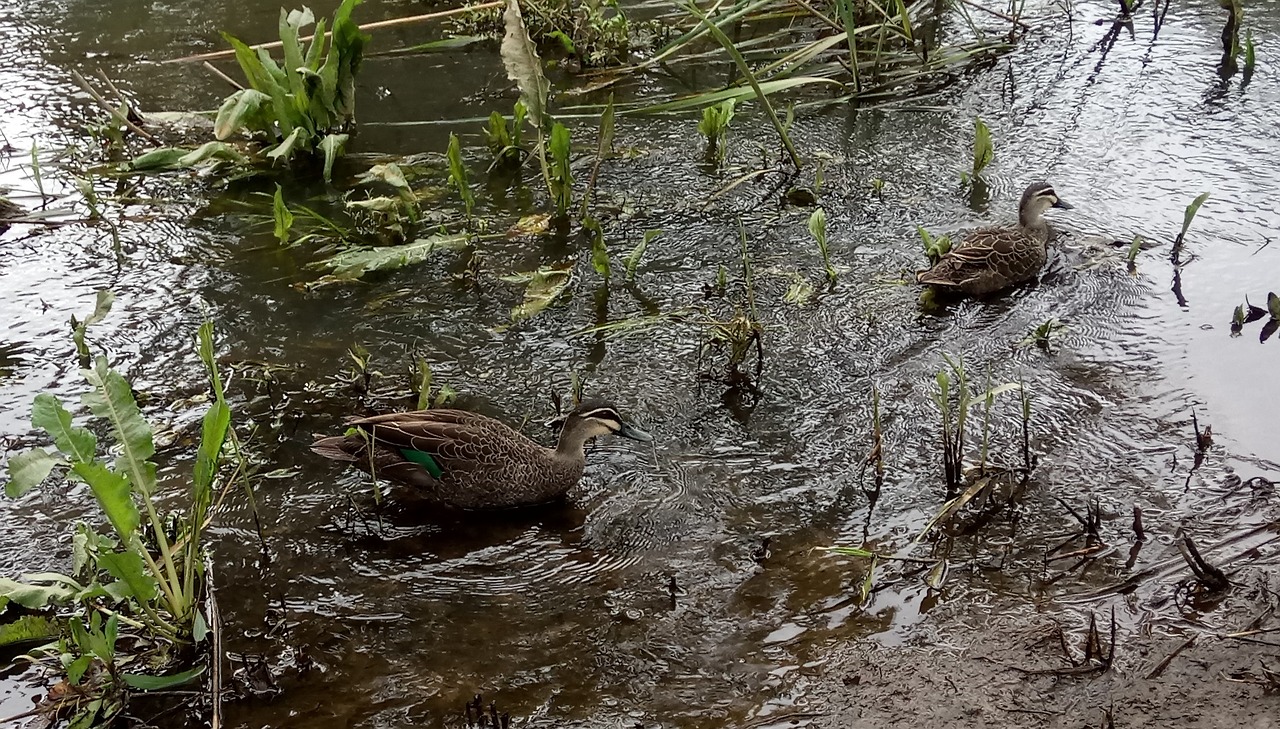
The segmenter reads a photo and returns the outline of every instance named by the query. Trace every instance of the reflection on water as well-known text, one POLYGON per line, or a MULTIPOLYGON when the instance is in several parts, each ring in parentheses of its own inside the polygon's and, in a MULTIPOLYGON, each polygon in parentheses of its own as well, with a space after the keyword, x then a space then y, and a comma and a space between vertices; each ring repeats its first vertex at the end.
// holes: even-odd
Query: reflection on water
MULTIPOLYGON (((1048 20, 1006 63, 924 106, 831 109, 795 122, 802 149, 830 155, 823 195, 840 283, 804 308, 781 301, 795 270, 816 278, 821 267, 801 210, 777 209, 769 181, 743 185, 704 211, 710 196, 755 163, 766 128, 744 107, 730 135, 739 142, 721 176, 701 168, 692 119, 623 119, 616 137, 647 154, 601 168, 600 205, 629 211, 608 224, 608 241, 621 255, 652 228, 665 233, 647 252, 635 286, 601 285, 573 241, 486 243, 479 286, 455 279, 456 262, 436 261, 358 285, 306 293, 291 284, 312 279, 300 250, 278 248, 267 229, 222 212, 254 190, 200 191, 182 183, 150 182, 174 205, 123 227, 125 262, 117 267, 109 239, 77 228, 13 229, 0 243, 0 434, 23 437, 31 396, 46 389, 72 398, 80 386, 65 322, 90 310, 97 287, 117 291, 117 309, 90 337, 162 404, 200 390, 201 376, 188 344, 197 321, 213 314, 227 360, 280 366, 269 392, 244 369, 235 381, 241 415, 258 423, 254 452, 281 475, 258 485, 268 551, 264 558, 244 504, 225 512, 215 533, 229 650, 280 656, 280 634, 319 667, 285 674, 278 699, 230 704, 233 724, 293 726, 336 721, 382 726, 439 724, 479 691, 510 712, 549 724, 661 720, 665 725, 722 726, 727 718, 784 713, 838 640, 905 642, 948 600, 1027 610, 1027 585, 1042 571, 1046 537, 1073 526, 1055 496, 1078 505, 1091 493, 1112 516, 1143 506, 1151 533, 1167 536, 1182 518, 1210 513, 1221 523, 1248 522, 1249 512, 1214 490, 1227 470, 1275 478, 1277 454, 1262 403, 1280 402, 1273 342, 1228 336, 1233 307, 1279 287, 1280 245, 1264 245, 1277 228, 1279 134, 1269 114, 1280 94, 1260 77, 1247 87, 1218 78, 1218 12, 1173 9, 1156 40, 1146 16, 1102 47, 1113 4, 1076 5, 1073 25, 1048 20), (514 424, 536 423, 575 370, 658 437, 652 450, 603 442, 590 452, 587 477, 566 503, 524 513, 459 518, 397 495, 379 512, 360 476, 310 456, 309 438, 363 407, 353 392, 326 386, 348 366, 346 348, 358 342, 373 354, 380 403, 402 408, 410 351, 427 357, 439 377, 514 424), (1033 397, 1032 442, 1041 462, 1020 516, 932 547, 958 563, 942 592, 928 590, 917 572, 876 583, 866 607, 859 600, 867 563, 811 551, 832 542, 902 548, 941 507, 931 389, 944 352, 962 354, 974 378, 1023 382, 1033 397), (1075 206, 1043 282, 988 302, 960 302, 936 317, 918 314, 915 289, 895 280, 921 263, 914 225, 949 231, 1014 214, 1017 192, 1032 178, 1048 178, 1075 206), (765 329, 764 396, 749 413, 733 413, 696 373, 698 331, 678 327, 605 342, 573 333, 608 319, 708 303, 703 293, 719 265, 737 271, 737 219, 747 225, 765 329), (517 293, 495 276, 549 262, 576 263, 575 297, 527 323, 506 327, 517 293), (986 204, 973 208, 958 185, 975 113, 992 127, 996 149, 986 204), (882 399, 886 485, 872 511, 858 477, 870 443, 872 388, 882 399), (1178 304, 1167 254, 1188 201, 1211 191, 1187 238, 1178 304), (1067 325, 1053 352, 1012 346, 1050 317, 1067 325), (1218 443, 1191 481, 1193 407, 1218 443), (1135 233, 1154 241, 1130 275, 1122 259, 1135 233), (883 199, 870 192, 871 178, 886 180, 883 199)), ((0 156, 0 179, 27 208, 39 203, 23 167, 33 137, 46 149, 78 135, 67 70, 99 63, 146 108, 212 106, 223 91, 197 67, 160 65, 150 60, 208 49, 222 27, 253 41, 276 21, 274 7, 226 2, 137 6, 34 3, 0 16, 0 39, 16 50, 0 73, 0 127, 18 152, 0 156)), ((357 151, 439 152, 452 125, 387 126, 380 123, 479 117, 510 103, 495 54, 488 50, 367 63, 357 151)), ((86 494, 69 486, 2 507, 23 532, 0 551, 6 574, 67 557, 65 518, 82 510, 86 494)), ((1016 402, 997 403, 991 441, 1005 453, 1020 439, 1016 402)), ((1104 584, 1095 575, 1036 585, 1034 598, 1068 596, 1104 584)), ((1280 41, 1280 18, 1262 8, 1249 15, 1260 49, 1280 41)), ((366 19, 412 13, 411 7, 384 2, 360 9, 366 19)), ((457 127, 476 148, 472 170, 484 168, 478 125, 457 127)), ((404 30, 377 40, 400 46, 429 31, 404 30)), ((1147 547, 1137 567, 1171 555, 1158 543, 1147 547)), ((155 405, 158 420, 190 418, 155 405)), ((516 195, 502 209, 524 212, 516 195)))

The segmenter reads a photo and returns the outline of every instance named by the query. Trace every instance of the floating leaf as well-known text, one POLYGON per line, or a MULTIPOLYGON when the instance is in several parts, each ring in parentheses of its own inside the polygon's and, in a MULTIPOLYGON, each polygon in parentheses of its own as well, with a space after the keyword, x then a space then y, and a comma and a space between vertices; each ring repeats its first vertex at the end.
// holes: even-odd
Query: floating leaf
POLYGON ((550 85, 543 70, 541 60, 525 26, 521 13, 518 0, 508 0, 504 16, 505 33, 499 50, 508 78, 517 84, 523 102, 535 127, 542 128, 547 125, 547 104, 550 91, 550 85))
POLYGON ((129 169, 137 171, 145 171, 169 169, 181 167, 181 160, 190 153, 188 149, 165 147, 151 150, 136 157, 128 164, 129 169))
POLYGON ((517 321, 534 316, 544 310, 564 292, 571 282, 572 278, 571 268, 553 268, 544 266, 533 272, 502 277, 503 280, 512 283, 524 283, 526 286, 523 303, 513 308, 511 314, 513 321, 517 321))
POLYGON ((540 235, 545 233, 550 229, 551 217, 549 214, 533 214, 521 218, 508 230, 506 234, 508 238, 513 238, 528 235, 540 235))
POLYGON ((0 598, 4 598, 28 609, 37 610, 44 608, 51 604, 59 604, 64 603, 74 597, 76 590, 66 584, 58 583, 40 585, 18 582, 9 578, 0 577, 0 598))
POLYGON ((435 235, 403 245, 368 248, 364 247, 347 250, 313 264, 313 267, 322 267, 341 273, 347 277, 356 278, 370 271, 398 269, 423 262, 439 251, 456 250, 464 247, 471 241, 468 234, 435 235))
POLYGON ((247 158, 235 147, 224 142, 212 141, 204 144, 180 158, 178 164, 184 167, 189 167, 209 159, 220 159, 240 163, 246 162, 247 158))

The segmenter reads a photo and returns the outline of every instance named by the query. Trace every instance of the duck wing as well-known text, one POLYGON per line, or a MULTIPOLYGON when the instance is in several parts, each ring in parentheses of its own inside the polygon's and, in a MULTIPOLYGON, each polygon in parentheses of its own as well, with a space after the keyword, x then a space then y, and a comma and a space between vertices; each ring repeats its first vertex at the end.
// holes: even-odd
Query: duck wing
POLYGON ((433 470, 426 461, 433 461, 439 472, 443 473, 495 467, 500 463, 504 452, 527 450, 534 446, 533 442, 499 421, 470 411, 443 409, 390 414, 350 420, 349 424, 366 431, 377 444, 397 449, 409 460, 418 463, 429 470, 433 470), (423 459, 418 454, 427 455, 430 459, 423 459))
POLYGON ((967 239, 961 242, 946 254, 930 269, 917 272, 917 283, 941 286, 963 287, 972 282, 977 278, 1007 271, 1018 258, 1020 237, 1017 231, 999 228, 974 230, 967 239))

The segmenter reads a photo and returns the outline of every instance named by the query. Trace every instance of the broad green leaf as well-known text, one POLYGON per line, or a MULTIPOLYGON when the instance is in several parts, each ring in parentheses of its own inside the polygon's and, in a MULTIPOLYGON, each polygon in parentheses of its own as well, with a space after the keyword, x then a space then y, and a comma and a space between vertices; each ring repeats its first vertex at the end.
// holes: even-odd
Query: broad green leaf
POLYGON ((321 60, 326 44, 326 19, 322 18, 317 21, 313 38, 308 47, 304 62, 304 67, 312 72, 318 72, 321 66, 321 60))
POLYGON ((326 182, 330 182, 332 177, 332 170, 336 159, 342 155, 345 145, 349 138, 348 134, 329 134, 322 138, 319 146, 324 155, 323 175, 326 182))
POLYGON ((501 277, 504 281, 526 284, 523 303, 513 308, 511 314, 513 321, 517 321, 534 316, 542 311, 555 301, 568 287, 572 280, 571 268, 560 268, 542 267, 533 272, 501 277))
POLYGON ((228 433, 231 415, 229 407, 223 401, 217 400, 203 416, 202 435, 193 474, 193 498, 197 504, 206 507, 211 500, 212 490, 220 461, 222 449, 228 433))
POLYGON ((582 227, 590 234, 592 242, 592 254, 591 259, 593 267, 597 273, 603 277, 607 283, 611 276, 612 271, 607 248, 605 244, 603 231, 598 221, 590 217, 582 219, 582 227))
POLYGON ((287 244, 293 220, 293 215, 283 200, 282 189, 280 185, 276 184, 273 201, 274 234, 282 244, 287 244))
POLYGON ((1184 218, 1179 238, 1183 237, 1186 233, 1199 210, 1209 197, 1209 193, 1205 192, 1200 195, 1187 206, 1184 212, 1184 218))
POLYGON ((44 430, 54 441, 59 451, 74 462, 89 462, 95 458, 96 440, 93 434, 86 429, 71 426, 72 418, 56 397, 48 393, 41 393, 35 397, 32 412, 32 423, 34 427, 44 430))
POLYGON ((111 470, 98 461, 90 463, 76 463, 71 467, 90 487, 104 512, 120 537, 126 543, 132 539, 139 523, 139 512, 133 499, 129 481, 124 475, 111 470))
POLYGON ((135 689, 145 691, 166 689, 185 684, 202 675, 208 667, 201 665, 189 670, 165 676, 154 676, 138 674, 123 673, 122 677, 126 684, 135 689))
POLYGON ((1268 292, 1268 308, 1270 316, 1273 320, 1280 320, 1280 296, 1273 292, 1268 292))
POLYGON ((351 278, 357 278, 367 272, 381 270, 393 270, 423 262, 437 252, 447 250, 455 250, 465 247, 470 241, 469 234, 448 235, 436 235, 423 239, 418 239, 405 245, 349 249, 315 263, 313 267, 321 267, 344 273, 351 278))
POLYGON ((304 6, 302 10, 294 10, 287 12, 281 7, 278 29, 284 57, 284 70, 288 79, 291 92, 296 96, 302 96, 303 90, 298 72, 304 65, 304 57, 299 40, 302 28, 309 26, 314 22, 314 16, 311 10, 304 6))
POLYGON ((210 631, 202 610, 196 609, 193 622, 192 633, 193 642, 197 644, 202 643, 210 631))
MULTIPOLYGON (((83 401, 96 416, 105 418, 111 423, 122 454, 118 461, 118 467, 128 476, 131 486, 139 491, 143 498, 149 498, 154 491, 155 465, 148 462, 155 452, 151 426, 142 416, 134 399, 130 385, 120 374, 108 366, 106 358, 99 356, 93 369, 84 371, 84 376, 94 388, 83 396, 83 401)), ((127 535, 122 534, 122 538, 127 539, 127 535)))
POLYGON ((158 595, 156 578, 145 570, 143 559, 137 551, 103 553, 99 557, 99 565, 114 577, 129 588, 130 596, 144 603, 153 600, 158 595))
POLYGON ((182 148, 165 147, 152 150, 134 157, 128 165, 130 170, 141 171, 175 169, 182 166, 180 160, 188 154, 189 150, 182 148))
POLYGON ((519 0, 507 0, 506 9, 503 16, 505 33, 499 50, 508 78, 516 83, 535 128, 545 128, 549 119, 547 107, 550 85, 543 70, 541 60, 526 28, 519 6, 519 0))
POLYGON ((244 128, 256 129, 258 125, 255 122, 262 117, 264 105, 271 104, 271 96, 252 88, 238 91, 227 98, 219 108, 214 125, 214 132, 216 140, 225 140, 244 128))
POLYGON ((85 654, 72 661, 66 668, 67 681, 72 685, 79 685, 82 678, 85 672, 91 664, 93 659, 93 655, 85 654))
POLYGON ((57 624, 51 619, 42 615, 24 615, 0 625, 0 649, 8 649, 31 643, 42 643, 58 637, 59 631, 57 624))
POLYGON ((10 457, 7 464, 8 480, 5 486, 5 493, 10 498, 19 498, 45 480, 54 467, 66 464, 65 460, 58 455, 39 448, 33 449, 10 457))
POLYGON ((637 267, 646 250, 649 243, 662 234, 662 230, 658 229, 655 229, 646 231, 641 241, 628 255, 625 260, 626 276, 627 280, 634 280, 637 267))
POLYGON ((989 128, 980 118, 975 118, 975 136, 973 154, 972 176, 977 178, 993 158, 994 154, 989 128))
POLYGON ((293 129, 281 143, 267 153, 267 157, 275 161, 283 160, 287 162, 292 156, 302 143, 306 143, 305 131, 301 126, 293 129))
POLYGON ((95 306, 93 313, 83 321, 85 327, 94 325, 102 321, 109 313, 115 301, 115 295, 109 290, 103 289, 98 291, 96 295, 95 306))
POLYGON ((0 577, 0 596, 29 609, 38 610, 52 604, 61 604, 71 599, 75 596, 76 591, 68 585, 58 583, 45 585, 36 585, 19 582, 9 578, 0 577))

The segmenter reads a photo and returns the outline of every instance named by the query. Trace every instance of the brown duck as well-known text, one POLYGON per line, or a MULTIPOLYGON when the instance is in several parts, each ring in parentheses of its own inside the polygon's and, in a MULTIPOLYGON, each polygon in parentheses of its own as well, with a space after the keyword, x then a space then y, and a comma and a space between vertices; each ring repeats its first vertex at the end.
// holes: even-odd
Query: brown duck
POLYGON ((640 441, 653 440, 648 434, 624 421, 615 408, 605 403, 583 404, 563 418, 557 446, 545 448, 499 421, 470 411, 447 409, 411 411, 348 420, 351 427, 345 435, 319 438, 311 447, 314 452, 331 459, 349 463, 366 472, 413 487, 431 500, 462 509, 498 509, 536 504, 559 498, 581 479, 585 466, 585 443, 596 437, 614 434, 640 441))
POLYGON ((1070 205, 1059 199, 1051 185, 1040 181, 1027 187, 1022 196, 1019 208, 1019 224, 1015 227, 995 227, 979 229, 971 232, 929 269, 917 272, 917 282, 976 296, 986 295, 1034 279, 1047 261, 1047 244, 1051 233, 1043 215, 1050 208, 1072 209, 1070 205))

